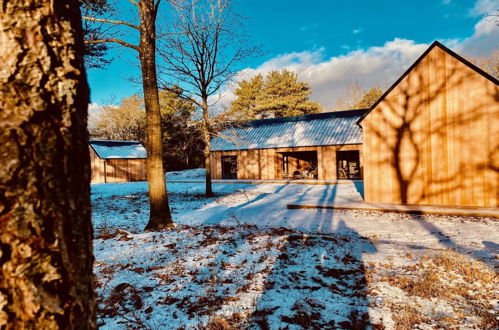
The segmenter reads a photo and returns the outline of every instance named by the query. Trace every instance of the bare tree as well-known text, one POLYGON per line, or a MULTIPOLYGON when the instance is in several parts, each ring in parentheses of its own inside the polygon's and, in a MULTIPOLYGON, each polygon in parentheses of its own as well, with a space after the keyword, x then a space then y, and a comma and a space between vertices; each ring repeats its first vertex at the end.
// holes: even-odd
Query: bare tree
POLYGON ((335 103, 333 107, 333 111, 340 111, 356 109, 362 109, 369 108, 382 96, 384 88, 379 85, 366 90, 367 89, 362 88, 358 82, 354 82, 347 85, 344 91, 335 103))
POLYGON ((485 57, 467 58, 470 62, 481 68, 483 70, 493 76, 497 78, 499 78, 499 50, 493 50, 489 57, 485 57))
POLYGON ((96 38, 84 41, 88 44, 114 43, 136 51, 140 60, 140 65, 142 76, 142 83, 146 116, 146 141, 147 157, 146 170, 149 189, 150 218, 145 230, 161 230, 172 226, 173 222, 169 207, 163 163, 163 154, 160 109, 156 68, 156 21, 161 0, 129 0, 137 9, 139 21, 138 25, 124 20, 84 16, 84 20, 119 28, 124 27, 139 32, 139 45, 134 44, 125 40, 127 34, 107 29, 96 38))
POLYGON ((497 11, 487 14, 486 17, 487 17, 497 25, 495 26, 499 26, 499 9, 495 10, 497 11))
POLYGON ((92 231, 90 215, 90 173, 87 130, 86 126, 89 95, 83 64, 83 43, 80 13, 77 1, 0 0, 0 7, 0 58, 2 62, 0 79, 0 329, 96 329, 95 301, 92 274, 92 231))
POLYGON ((202 110, 202 129, 205 146, 204 151, 206 174, 206 196, 213 195, 211 177, 210 150, 210 140, 214 132, 214 126, 211 122, 210 110, 217 101, 209 103, 235 75, 234 65, 254 53, 257 49, 253 47, 249 47, 241 28, 243 18, 232 11, 230 0, 179 0, 173 3, 176 10, 176 18, 169 34, 160 41, 159 53, 166 65, 159 69, 169 83, 180 85, 190 95, 183 95, 188 98, 202 110))

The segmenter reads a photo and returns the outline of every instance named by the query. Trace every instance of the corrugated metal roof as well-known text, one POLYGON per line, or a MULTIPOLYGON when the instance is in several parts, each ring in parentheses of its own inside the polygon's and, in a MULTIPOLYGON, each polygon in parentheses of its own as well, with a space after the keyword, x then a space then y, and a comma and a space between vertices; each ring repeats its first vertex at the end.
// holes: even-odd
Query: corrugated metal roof
POLYGON ((291 117, 268 119, 249 121, 225 130, 218 137, 214 137, 211 142, 211 151, 219 151, 272 148, 299 147, 325 145, 362 144, 362 133, 360 127, 355 123, 368 109, 362 109, 360 110, 354 110, 324 113, 291 117))
POLYGON ((89 143, 90 145, 100 158, 105 159, 143 159, 147 157, 146 150, 142 144, 138 141, 109 140, 90 140, 89 143))

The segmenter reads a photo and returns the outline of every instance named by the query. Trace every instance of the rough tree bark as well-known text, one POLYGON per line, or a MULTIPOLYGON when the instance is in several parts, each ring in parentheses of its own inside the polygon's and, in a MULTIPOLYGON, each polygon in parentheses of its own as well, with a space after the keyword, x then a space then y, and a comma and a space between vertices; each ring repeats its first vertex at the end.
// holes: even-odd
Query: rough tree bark
POLYGON ((145 229, 148 230, 156 230, 165 229, 173 226, 173 223, 168 202, 163 165, 163 154, 160 109, 156 71, 156 62, 155 58, 156 44, 155 32, 156 10, 154 0, 143 0, 139 2, 140 8, 140 37, 139 54, 141 66, 143 85, 144 100, 146 111, 147 157, 146 169, 148 178, 150 210, 150 219, 145 229))
POLYGON ((205 183, 205 196, 209 197, 213 196, 212 186, 211 163, 210 151, 211 139, 210 131, 209 126, 209 113, 208 96, 203 94, 202 100, 202 104, 203 120, 202 124, 203 138, 205 145, 204 149, 205 167, 206 174, 205 183))
POLYGON ((55 329, 60 328, 95 329, 95 302, 92 277, 92 230, 90 216, 89 182, 90 176, 87 128, 88 89, 82 60, 83 48, 78 1, 0 0, 0 58, 2 65, 0 72, 0 328, 17 329, 55 329))

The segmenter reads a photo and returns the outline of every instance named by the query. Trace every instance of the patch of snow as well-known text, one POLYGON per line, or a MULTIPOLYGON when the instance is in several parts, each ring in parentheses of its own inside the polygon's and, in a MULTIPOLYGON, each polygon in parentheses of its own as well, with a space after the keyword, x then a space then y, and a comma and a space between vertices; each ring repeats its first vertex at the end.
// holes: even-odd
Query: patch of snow
POLYGON ((197 168, 199 169, 195 169, 180 171, 174 171, 168 172, 166 173, 167 179, 172 180, 185 180, 187 179, 204 180, 206 171, 204 168, 197 168))
MULTIPOLYGON (((405 291, 382 280, 394 275, 412 278, 420 271, 413 269, 416 262, 440 251, 451 250, 493 267, 498 265, 499 223, 496 219, 428 215, 424 216, 362 211, 290 210, 285 205, 307 198, 324 201, 359 198, 358 186, 346 184, 337 185, 213 184, 215 197, 204 198, 204 183, 168 183, 169 201, 176 228, 170 231, 155 233, 143 233, 149 217, 146 182, 92 185, 92 218, 97 238, 94 243, 101 313, 99 319, 103 328, 111 329, 123 327, 178 328, 202 328, 219 317, 238 325, 237 317, 245 318, 245 325, 298 328, 305 327, 338 328, 364 324, 382 324, 388 329, 397 328, 398 305, 406 304, 423 316, 420 327, 448 326, 445 320, 456 317, 455 308, 442 298, 424 298, 408 295, 405 291), (127 299, 119 298, 120 289, 127 299)), ((168 173, 168 179, 201 179, 204 169, 168 173)), ((470 285, 473 295, 494 294, 489 287, 482 287, 470 285)), ((492 315, 498 315, 497 300, 489 299, 485 304, 492 315)), ((475 327, 481 322, 481 318, 467 315, 466 327, 475 327)), ((449 275, 445 285, 460 285, 460 276, 449 275)))

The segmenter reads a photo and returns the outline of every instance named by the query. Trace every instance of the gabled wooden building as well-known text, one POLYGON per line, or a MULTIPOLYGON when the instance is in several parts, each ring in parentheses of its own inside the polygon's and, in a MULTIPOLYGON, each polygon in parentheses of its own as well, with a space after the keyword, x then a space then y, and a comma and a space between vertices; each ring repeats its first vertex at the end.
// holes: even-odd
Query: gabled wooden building
POLYGON ((123 182, 136 181, 142 181, 146 180, 146 150, 140 142, 136 141, 108 140, 90 140, 89 144, 91 164, 91 183, 123 182))
POLYGON ((491 207, 499 207, 499 81, 436 41, 420 57, 387 91, 359 121, 363 131, 364 186, 365 200, 372 202, 491 207))
POLYGON ((219 136, 212 139, 211 148, 211 170, 213 179, 241 179, 258 180, 303 179, 335 180, 342 179, 362 179, 362 133, 356 121, 368 110, 364 109, 280 118, 249 121, 225 130, 219 136))

